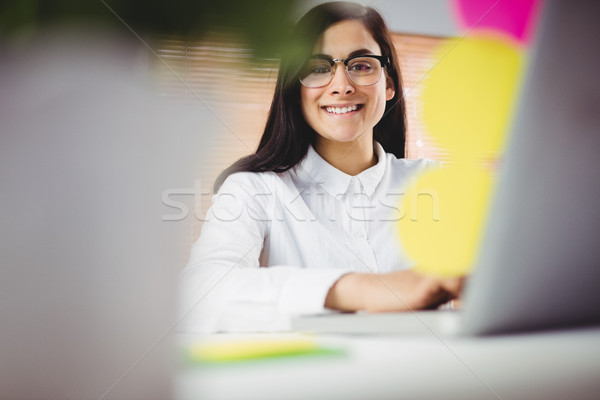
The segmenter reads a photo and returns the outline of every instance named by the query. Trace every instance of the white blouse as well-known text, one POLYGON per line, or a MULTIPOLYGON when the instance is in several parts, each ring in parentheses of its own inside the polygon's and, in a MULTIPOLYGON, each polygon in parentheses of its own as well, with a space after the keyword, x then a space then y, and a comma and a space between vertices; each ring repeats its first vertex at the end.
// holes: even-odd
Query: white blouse
POLYGON ((303 160, 293 168, 283 173, 259 173, 241 172, 230 175, 213 198, 199 239, 193 246, 189 263, 181 275, 180 300, 180 329, 187 332, 250 331, 289 330, 291 315, 324 312, 324 302, 329 289, 342 275, 351 272, 381 273, 409 268, 412 264, 403 251, 397 229, 397 221, 404 216, 401 203, 406 185, 420 172, 435 165, 433 161, 400 159, 385 153, 381 145, 374 142, 379 163, 355 176, 346 175, 329 164, 311 147, 303 160))

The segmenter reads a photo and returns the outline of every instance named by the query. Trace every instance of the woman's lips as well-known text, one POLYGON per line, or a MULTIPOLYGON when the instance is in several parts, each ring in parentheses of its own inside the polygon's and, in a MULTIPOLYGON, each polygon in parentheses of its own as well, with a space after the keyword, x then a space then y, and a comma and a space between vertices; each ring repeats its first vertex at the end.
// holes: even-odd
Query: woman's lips
POLYGON ((320 107, 328 114, 334 116, 350 115, 354 114, 360 110, 364 106, 361 104, 353 104, 351 105, 344 105, 326 106, 320 107))

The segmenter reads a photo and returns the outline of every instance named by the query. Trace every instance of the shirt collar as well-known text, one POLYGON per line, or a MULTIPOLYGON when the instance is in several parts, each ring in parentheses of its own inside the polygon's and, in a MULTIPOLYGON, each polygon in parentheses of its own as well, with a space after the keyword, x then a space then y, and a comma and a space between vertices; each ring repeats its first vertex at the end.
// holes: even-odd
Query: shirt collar
POLYGON ((371 197, 377 187, 381 181, 384 175, 386 167, 386 154, 382 146, 376 141, 374 141, 374 150, 378 160, 377 164, 370 168, 360 173, 357 177, 360 181, 364 188, 367 195, 371 197))
MULTIPOLYGON (((337 169, 326 161, 310 146, 306 156, 299 164, 300 168, 304 170, 314 182, 318 184, 332 196, 336 197, 345 193, 353 177, 337 169)), ((374 141, 374 150, 377 156, 378 160, 377 164, 360 173, 356 177, 362 185, 367 196, 371 196, 380 182, 385 172, 386 156, 384 149, 378 142, 374 141)))

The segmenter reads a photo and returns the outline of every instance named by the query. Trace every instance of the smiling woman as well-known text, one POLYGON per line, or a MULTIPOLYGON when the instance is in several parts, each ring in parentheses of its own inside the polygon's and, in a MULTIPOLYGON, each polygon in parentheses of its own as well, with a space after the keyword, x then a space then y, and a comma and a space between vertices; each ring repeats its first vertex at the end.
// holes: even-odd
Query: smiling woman
MULTIPOLYGON (((202 136, 212 135, 211 151, 202 157, 202 167, 197 175, 196 196, 201 198, 195 204, 194 215, 190 240, 186 245, 188 251, 194 241, 198 239, 202 222, 210 204, 210 191, 217 176, 236 160, 256 149, 264 129, 275 87, 279 61, 272 58, 257 58, 247 43, 231 32, 220 30, 207 35, 200 40, 178 36, 164 36, 152 44, 157 56, 150 64, 154 82, 162 96, 197 102, 199 99, 210 107, 224 123, 210 131, 201 131, 202 136)), ((403 80, 407 124, 405 152, 408 159, 428 157, 435 160, 448 161, 450 154, 431 138, 424 126, 421 116, 423 105, 422 98, 423 78, 437 62, 436 51, 447 38, 436 36, 427 36, 396 32, 391 35, 397 54, 403 80)))
POLYGON ((186 269, 182 273, 181 302, 182 326, 189 331, 257 331, 289 329, 289 317, 294 314, 323 312, 327 308, 337 310, 397 311, 436 307, 458 295, 462 284, 461 278, 439 279, 419 275, 404 252, 394 224, 403 215, 396 206, 406 185, 421 172, 433 166, 428 160, 405 160, 405 111, 399 67, 392 41, 382 18, 374 9, 350 3, 334 2, 312 8, 295 26, 295 47, 282 58, 271 108, 257 152, 239 160, 222 173, 215 186, 218 190, 186 269))
MULTIPOLYGON (((386 108, 386 102, 394 99, 396 82, 387 75, 386 68, 388 56, 382 57, 380 47, 361 20, 346 20, 334 24, 325 31, 313 51, 320 57, 336 57, 334 65, 330 73, 326 73, 319 86, 307 85, 306 81, 313 82, 317 78, 309 79, 315 72, 301 79, 301 104, 303 117, 317 134, 314 138, 314 147, 318 154, 337 169, 350 175, 356 175, 377 163, 373 149, 373 128, 382 118, 386 108), (356 54, 362 54, 362 57, 354 58, 356 54), (340 64, 347 66, 345 70, 340 64)), ((403 153, 404 132, 397 132, 398 142, 402 141, 402 149, 396 149, 396 153, 403 153)), ((403 104, 393 104, 391 112, 403 112, 403 104)))

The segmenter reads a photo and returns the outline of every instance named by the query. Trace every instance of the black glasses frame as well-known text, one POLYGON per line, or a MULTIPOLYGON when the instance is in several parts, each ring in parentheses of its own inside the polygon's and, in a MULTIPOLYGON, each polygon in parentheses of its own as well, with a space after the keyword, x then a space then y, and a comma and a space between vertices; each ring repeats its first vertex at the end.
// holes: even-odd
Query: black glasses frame
MULTIPOLYGON (((382 68, 388 67, 389 63, 389 58, 384 56, 372 55, 357 55, 343 59, 334 59, 328 56, 324 55, 315 55, 309 58, 312 59, 318 59, 328 61, 332 68, 336 62, 340 62, 344 64, 347 76, 350 80, 356 84, 352 79, 349 74, 348 67, 349 62, 355 59, 360 58, 372 58, 377 59, 380 63, 382 68)), ((311 88, 317 88, 325 86, 330 83, 333 76, 333 71, 332 69, 331 77, 328 83, 324 85, 318 86, 308 86, 303 83, 301 77, 299 77, 300 83, 305 86, 311 88)), ((361 86, 371 86, 378 82, 380 78, 374 84, 368 85, 358 85, 361 86)))

